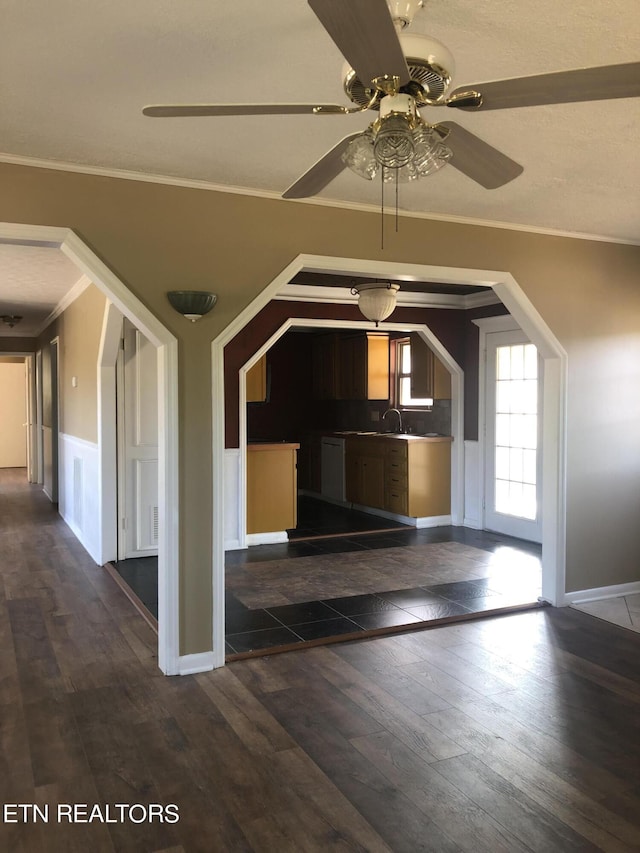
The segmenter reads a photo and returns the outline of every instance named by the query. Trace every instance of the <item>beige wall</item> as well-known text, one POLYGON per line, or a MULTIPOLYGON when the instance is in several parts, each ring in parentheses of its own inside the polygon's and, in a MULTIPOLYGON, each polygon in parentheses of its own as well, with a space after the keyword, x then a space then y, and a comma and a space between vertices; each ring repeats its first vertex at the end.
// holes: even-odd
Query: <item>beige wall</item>
MULTIPOLYGON (((210 341, 299 253, 509 271, 569 353, 567 589, 572 590, 638 580, 640 563, 640 445, 638 390, 640 386, 640 247, 403 217, 398 234, 389 233, 385 251, 380 250, 378 215, 314 205, 36 169, 0 164, 0 221, 72 227, 180 340, 181 602, 181 653, 193 653, 211 648, 211 488, 210 341), (171 309, 164 294, 171 289, 212 289, 220 296, 215 310, 197 324, 189 324, 171 309)), ((500 219, 499 191, 495 191, 495 218, 500 219)))
POLYGON ((11 467, 25 467, 27 463, 26 423, 26 369, 24 359, 0 358, 0 468, 11 467))
POLYGON ((83 292, 63 313, 58 320, 58 333, 60 340, 60 370, 59 383, 60 405, 60 432, 95 443, 98 437, 97 412, 97 363, 101 333, 106 302, 105 296, 93 285, 89 285, 83 292), (78 382, 75 388, 71 383, 74 376, 78 382))
MULTIPOLYGON (((43 351, 43 372, 49 369, 51 340, 59 338, 58 367, 59 431, 96 444, 98 435, 97 412, 97 362, 106 301, 105 296, 93 285, 89 285, 39 337, 37 347, 43 351), (72 377, 77 377, 77 387, 72 386, 72 377)), ((45 398, 43 420, 46 425, 50 424, 50 402, 45 398)))

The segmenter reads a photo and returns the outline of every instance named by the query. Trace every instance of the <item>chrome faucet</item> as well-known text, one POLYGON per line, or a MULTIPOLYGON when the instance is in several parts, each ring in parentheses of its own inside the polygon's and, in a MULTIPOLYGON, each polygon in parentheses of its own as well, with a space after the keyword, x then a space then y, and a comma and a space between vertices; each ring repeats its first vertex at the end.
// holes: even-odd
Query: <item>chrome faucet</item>
POLYGON ((398 433, 403 433, 402 424, 402 418, 401 414, 399 410, 395 408, 391 408, 386 410, 382 416, 383 421, 388 414, 393 412, 397 414, 398 418, 398 433))

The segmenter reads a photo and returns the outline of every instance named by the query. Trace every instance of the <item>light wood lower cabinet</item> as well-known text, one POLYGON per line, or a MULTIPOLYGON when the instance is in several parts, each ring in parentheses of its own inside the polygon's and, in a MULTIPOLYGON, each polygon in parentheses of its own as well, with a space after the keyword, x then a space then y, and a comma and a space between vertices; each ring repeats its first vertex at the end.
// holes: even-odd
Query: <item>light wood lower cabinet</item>
POLYGON ((297 527, 297 452, 300 444, 287 443, 253 444, 247 446, 247 534, 277 532, 297 527))
POLYGON ((423 439, 419 437, 389 438, 355 436, 347 439, 346 450, 347 500, 360 505, 384 510, 409 517, 423 517, 449 515, 451 497, 450 476, 451 438, 423 439))

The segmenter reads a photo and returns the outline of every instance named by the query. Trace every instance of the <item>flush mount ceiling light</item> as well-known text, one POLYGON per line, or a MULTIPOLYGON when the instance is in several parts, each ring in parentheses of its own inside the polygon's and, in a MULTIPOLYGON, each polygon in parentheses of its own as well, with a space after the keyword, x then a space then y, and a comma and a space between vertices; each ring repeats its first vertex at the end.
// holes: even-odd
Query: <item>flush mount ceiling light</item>
POLYGON ((167 293, 168 299, 173 308, 191 322, 195 322, 210 311, 214 306, 217 300, 217 295, 210 292, 200 291, 173 291, 167 293))
POLYGON ((8 325, 11 329, 12 328, 23 319, 21 315, 11 315, 8 314, 0 316, 0 318, 4 324, 8 325))
POLYGON ((382 321, 389 317, 396 307, 396 297, 400 286, 389 282, 368 282, 352 286, 351 293, 358 296, 358 307, 362 314, 369 320, 374 321, 376 326, 382 321))

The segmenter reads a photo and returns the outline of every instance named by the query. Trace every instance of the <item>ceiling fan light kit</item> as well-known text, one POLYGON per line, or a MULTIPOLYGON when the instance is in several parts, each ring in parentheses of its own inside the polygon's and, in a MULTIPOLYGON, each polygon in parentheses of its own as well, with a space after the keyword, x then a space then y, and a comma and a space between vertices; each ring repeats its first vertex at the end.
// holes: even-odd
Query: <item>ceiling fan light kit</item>
POLYGON ((449 134, 445 128, 440 136, 432 126, 426 123, 417 113, 414 98, 405 94, 397 94, 384 97, 380 105, 380 117, 348 144, 342 156, 343 163, 358 175, 372 181, 382 168, 383 182, 408 182, 428 175, 440 168, 452 157, 452 152, 441 140, 449 134))
POLYGON ((369 181, 382 171, 382 181, 404 182, 428 175, 447 163, 486 189, 500 188, 521 175, 523 167, 461 125, 448 121, 431 126, 417 112, 422 107, 449 107, 471 114, 475 112, 640 96, 640 62, 576 69, 468 85, 449 92, 455 62, 448 48, 432 37, 403 32, 424 5, 423 0, 308 0, 309 6, 346 61, 342 74, 345 92, 356 107, 327 104, 217 104, 153 105, 143 108, 144 115, 161 117, 270 115, 337 115, 380 110, 380 117, 363 131, 343 138, 283 193, 283 198, 306 198, 319 193, 347 167, 369 181))

